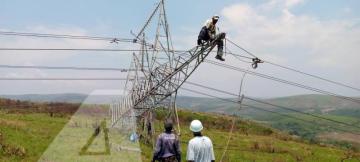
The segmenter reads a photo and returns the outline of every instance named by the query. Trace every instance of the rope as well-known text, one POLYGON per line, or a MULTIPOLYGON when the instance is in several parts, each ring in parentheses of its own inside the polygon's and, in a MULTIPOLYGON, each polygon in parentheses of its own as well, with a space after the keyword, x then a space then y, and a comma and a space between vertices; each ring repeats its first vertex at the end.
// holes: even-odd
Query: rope
POLYGON ((176 119, 178 130, 178 136, 181 136, 181 131, 179 119, 178 114, 178 110, 176 104, 175 105, 175 111, 176 119))
MULTIPOLYGON (((232 137, 233 132, 236 122, 237 117, 233 117, 231 128, 230 130, 228 139, 223 153, 221 157, 221 158, 220 162, 222 162, 226 154, 230 141, 232 137)), ((242 102, 244 97, 243 95, 241 96, 243 88, 243 83, 246 73, 244 73, 241 80, 239 92, 239 111, 241 110, 242 106, 242 102)))
POLYGON ((178 110, 176 105, 176 101, 175 103, 177 96, 177 91, 175 91, 174 102, 173 103, 175 115, 177 125, 178 129, 178 136, 181 136, 181 131, 179 119, 178 114, 178 110))
POLYGON ((227 38, 226 39, 227 41, 234 45, 242 50, 255 58, 259 58, 256 56, 252 53, 248 51, 242 47, 232 41, 227 38))
POLYGON ((232 125, 228 136, 229 136, 227 142, 223 153, 221 157, 220 162, 222 162, 224 157, 225 157, 228 147, 230 141, 232 137, 233 130, 236 122, 236 117, 234 117, 232 121, 232 125))

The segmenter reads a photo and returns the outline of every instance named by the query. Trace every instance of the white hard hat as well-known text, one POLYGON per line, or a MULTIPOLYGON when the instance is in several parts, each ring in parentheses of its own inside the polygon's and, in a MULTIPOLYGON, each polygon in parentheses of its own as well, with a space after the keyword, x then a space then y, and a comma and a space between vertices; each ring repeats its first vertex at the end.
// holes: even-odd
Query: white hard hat
POLYGON ((198 120, 193 120, 190 125, 190 130, 193 132, 200 132, 203 128, 203 127, 202 123, 198 120))

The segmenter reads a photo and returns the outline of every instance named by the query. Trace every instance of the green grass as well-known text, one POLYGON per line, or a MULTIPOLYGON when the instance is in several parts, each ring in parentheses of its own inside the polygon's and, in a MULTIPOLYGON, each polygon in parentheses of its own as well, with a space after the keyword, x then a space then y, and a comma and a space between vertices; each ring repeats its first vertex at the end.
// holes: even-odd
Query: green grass
POLYGON ((3 143, 13 148, 21 148, 25 150, 25 156, 20 157, 14 153, 12 154, 5 154, 3 150, 0 150, 0 161, 37 161, 41 155, 45 150, 49 144, 55 137, 67 122, 69 120, 66 118, 62 118, 50 117, 46 114, 5 114, 0 111, 0 132, 3 137, 3 143))
MULTIPOLYGON (((249 161, 263 162, 276 161, 280 162, 305 161, 311 162, 316 161, 333 162, 337 162, 346 157, 345 154, 353 154, 357 156, 345 161, 360 161, 359 155, 348 151, 328 146, 322 146, 314 144, 310 144, 297 138, 292 137, 274 130, 249 121, 243 121, 237 120, 235 130, 232 136, 228 150, 223 161, 249 161)), ((205 128, 203 134, 211 138, 213 142, 216 160, 219 161, 224 149, 227 140, 232 118, 227 116, 222 116, 213 114, 195 113, 187 111, 180 111, 179 115, 181 123, 181 140, 182 156, 185 161, 186 154, 187 142, 192 138, 192 134, 189 130, 188 126, 193 119, 198 119, 204 122, 203 123, 205 128)), ((152 145, 141 143, 141 148, 143 151, 143 160, 148 161, 151 159, 152 145)), ((156 128, 157 135, 164 130, 161 128, 163 115, 159 114, 155 129, 156 128)))
MULTIPOLYGON (((306 122, 299 120, 275 115, 271 116, 269 115, 267 119, 263 119, 271 123, 272 127, 282 130, 301 137, 307 140, 315 142, 319 141, 318 136, 323 133, 334 132, 341 132, 344 130, 351 132, 360 133, 360 129, 352 126, 348 126, 320 119, 316 119, 307 115, 301 115, 293 113, 287 114, 310 122, 306 122)), ((322 117, 329 119, 349 124, 356 123, 360 120, 352 117, 341 116, 335 115, 330 115, 316 115, 322 117)), ((355 147, 352 149, 360 149, 355 147)), ((328 142, 333 143, 332 140, 328 142)))
MULTIPOLYGON (((6 154, 0 148, 0 161, 22 161, 26 162, 30 161, 38 161, 42 155, 53 155, 55 150, 53 147, 65 150, 57 161, 69 161, 70 155, 79 156, 79 152, 93 133, 93 129, 90 129, 87 120, 95 121, 84 116, 78 115, 74 116, 70 119, 61 117, 51 117, 47 114, 36 113, 28 114, 6 114, 0 111, 0 131, 3 138, 1 142, 12 148, 24 148, 25 152, 25 156, 20 156, 16 154, 6 154), (76 123, 81 123, 76 127, 72 126, 76 123), (88 125, 83 127, 80 125, 88 125)), ((338 148, 324 145, 311 144, 273 129, 251 121, 243 120, 237 120, 235 129, 226 155, 223 161, 251 161, 262 162, 274 161, 278 162, 287 161, 311 161, 337 162, 346 157, 352 155, 353 158, 345 161, 358 162, 360 154, 338 148)), ((216 158, 219 161, 224 149, 230 128, 232 117, 205 113, 196 113, 188 111, 180 111, 179 114, 181 126, 181 140, 182 156, 185 161, 187 142, 192 138, 192 134, 189 130, 188 126, 193 119, 200 119, 203 123, 205 127, 203 134, 212 139, 216 158)), ((120 143, 128 146, 132 146, 136 147, 137 143, 127 143, 128 135, 120 136, 115 130, 109 130, 109 137, 110 143, 120 143)), ((150 161, 152 154, 152 148, 151 144, 146 144, 140 143, 143 161, 150 161)), ((159 120, 156 121, 155 128, 158 135, 162 131, 162 124, 161 120, 165 116, 163 112, 158 112, 157 116, 159 120)), ((108 156, 82 156, 81 161, 107 160, 108 156)), ((100 135, 98 143, 101 147, 89 147, 90 151, 104 151, 104 136, 100 135)), ((119 156, 113 160, 119 160, 124 155, 124 152, 119 152, 119 156)), ((116 155, 115 150, 110 150, 110 155, 116 155)), ((130 152, 125 152, 128 157, 130 152)))

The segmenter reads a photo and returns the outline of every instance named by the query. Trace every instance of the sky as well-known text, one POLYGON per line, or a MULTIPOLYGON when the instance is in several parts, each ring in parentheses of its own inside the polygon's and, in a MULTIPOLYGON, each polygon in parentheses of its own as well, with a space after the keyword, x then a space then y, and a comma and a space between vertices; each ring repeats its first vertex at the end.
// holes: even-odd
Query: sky
MULTIPOLYGON (((227 37, 263 59, 356 87, 360 87, 359 65, 360 37, 360 0, 318 0, 314 1, 306 0, 200 0, 196 1, 188 0, 166 0, 166 7, 167 16, 175 49, 184 50, 189 49, 195 45, 198 33, 204 22, 214 14, 221 15, 218 24, 221 31, 227 33, 227 37)), ((101 1, 89 0, 79 0, 75 1, 63 0, 34 0, 30 1, 10 0, 2 0, 0 7, 0 31, 7 31, 28 32, 132 38, 131 32, 138 32, 158 2, 154 0, 105 0, 101 1)), ((7 65, 76 66, 129 68, 132 54, 128 52, 94 52, 44 51, 40 52, 28 51, 0 51, 0 65, 7 65)), ((84 93, 88 94, 94 91, 103 89, 122 90, 124 86, 124 81, 0 81, 0 94, 11 94, 84 93)), ((0 48, 99 48, 138 49, 139 47, 130 43, 113 44, 103 41, 58 39, 0 36, 0 48)), ((238 93, 242 73, 203 63, 191 77, 190 81, 232 92, 238 93)), ((243 94, 251 96, 260 97, 275 97, 315 93, 310 91, 293 87, 246 74, 243 94)), ((347 96, 360 96, 360 92, 301 75, 266 64, 261 64, 255 71, 347 96)), ((126 73, 97 71, 44 70, 26 69, 12 69, 0 68, 0 77, 126 77, 126 73)), ((251 65, 239 61, 230 55, 225 55, 226 64, 247 68, 251 65)), ((238 49, 229 45, 233 52, 244 54, 238 49)), ((181 90, 180 95, 196 95, 181 90)), ((215 60, 214 56, 210 55, 209 60, 215 60)))

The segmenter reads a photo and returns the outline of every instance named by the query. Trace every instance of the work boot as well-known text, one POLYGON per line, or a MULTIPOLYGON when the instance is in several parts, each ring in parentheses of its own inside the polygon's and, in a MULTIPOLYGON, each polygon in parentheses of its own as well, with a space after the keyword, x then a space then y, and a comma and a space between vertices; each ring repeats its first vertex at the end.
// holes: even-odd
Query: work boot
POLYGON ((217 56, 215 58, 222 61, 224 61, 226 60, 219 55, 215 55, 217 56))
POLYGON ((226 61, 225 60, 222 56, 223 56, 223 47, 219 46, 221 47, 218 47, 218 49, 217 54, 215 58, 222 61, 226 61))

